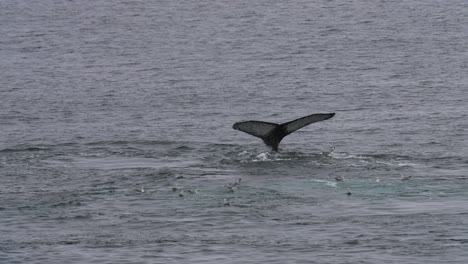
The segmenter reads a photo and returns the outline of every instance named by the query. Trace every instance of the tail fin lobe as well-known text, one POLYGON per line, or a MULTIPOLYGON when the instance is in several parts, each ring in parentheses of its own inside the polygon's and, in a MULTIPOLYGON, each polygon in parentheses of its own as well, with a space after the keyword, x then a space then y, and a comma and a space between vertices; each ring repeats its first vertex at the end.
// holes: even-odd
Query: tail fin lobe
POLYGON ((314 114, 297 119, 286 123, 281 124, 281 126, 287 134, 285 135, 288 135, 310 124, 332 118, 335 114, 336 113, 320 113, 318 114, 314 114))
POLYGON ((280 126, 278 124, 260 121, 246 121, 244 122, 238 122, 233 125, 233 129, 239 130, 246 133, 256 137, 262 138, 263 139, 274 130, 280 126))

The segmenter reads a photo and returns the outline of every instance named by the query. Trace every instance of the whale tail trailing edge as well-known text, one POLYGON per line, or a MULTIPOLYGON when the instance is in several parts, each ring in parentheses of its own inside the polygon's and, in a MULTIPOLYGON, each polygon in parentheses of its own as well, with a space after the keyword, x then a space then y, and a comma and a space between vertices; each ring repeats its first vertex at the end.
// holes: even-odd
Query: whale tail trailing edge
POLYGON ((239 130, 246 133, 251 135, 262 139, 267 146, 271 147, 274 151, 278 151, 278 146, 282 139, 286 136, 310 124, 332 118, 336 113, 320 113, 318 114, 314 114, 307 116, 288 122, 282 124, 278 124, 260 121, 250 121, 238 122, 233 125, 233 129, 239 130))
POLYGON ((288 134, 292 133, 310 124, 332 118, 335 114, 335 113, 321 113, 317 114, 314 114, 300 118, 280 125, 285 128, 285 129, 287 133, 288 134))

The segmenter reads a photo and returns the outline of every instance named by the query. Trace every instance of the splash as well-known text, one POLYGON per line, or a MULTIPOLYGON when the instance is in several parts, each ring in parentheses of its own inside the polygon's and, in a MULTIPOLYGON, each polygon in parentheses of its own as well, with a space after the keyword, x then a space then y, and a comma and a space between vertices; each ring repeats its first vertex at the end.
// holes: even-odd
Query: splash
POLYGON ((257 155, 253 161, 273 161, 275 158, 273 154, 272 156, 272 154, 268 152, 263 152, 265 153, 261 153, 257 155))

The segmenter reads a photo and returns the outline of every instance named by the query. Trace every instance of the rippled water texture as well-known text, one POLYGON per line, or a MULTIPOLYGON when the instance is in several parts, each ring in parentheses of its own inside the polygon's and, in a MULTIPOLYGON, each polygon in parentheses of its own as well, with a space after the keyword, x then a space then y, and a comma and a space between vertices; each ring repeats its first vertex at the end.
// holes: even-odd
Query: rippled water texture
POLYGON ((0 7, 0 263, 435 263, 468 263, 468 166, 467 137, 468 7, 465 0, 445 1, 238 1, 19 1, 1 1, 0 7), (282 123, 317 112, 336 112, 335 118, 311 125, 284 138, 279 153, 269 151, 261 140, 232 129, 233 123, 246 119, 282 123))

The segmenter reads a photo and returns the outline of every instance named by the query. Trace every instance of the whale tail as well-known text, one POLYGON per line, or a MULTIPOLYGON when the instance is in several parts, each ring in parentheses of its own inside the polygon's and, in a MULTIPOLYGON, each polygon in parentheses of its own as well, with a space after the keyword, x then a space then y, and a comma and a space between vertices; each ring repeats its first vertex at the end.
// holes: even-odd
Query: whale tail
POLYGON ((250 121, 238 122, 233 125, 233 129, 239 130, 246 133, 251 135, 262 139, 267 146, 271 147, 274 151, 278 151, 278 146, 282 139, 286 136, 310 124, 332 118, 336 113, 320 113, 318 114, 314 114, 307 116, 288 122, 282 124, 278 124, 260 121, 250 121))

